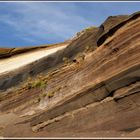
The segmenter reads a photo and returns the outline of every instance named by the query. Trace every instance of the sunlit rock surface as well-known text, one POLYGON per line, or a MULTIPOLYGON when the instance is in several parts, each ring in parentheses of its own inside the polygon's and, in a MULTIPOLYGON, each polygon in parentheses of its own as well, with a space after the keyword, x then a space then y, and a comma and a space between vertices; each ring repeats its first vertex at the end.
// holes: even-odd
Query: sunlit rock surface
MULTIPOLYGON (((138 12, 131 15, 117 16, 111 16, 99 27, 91 27, 84 30, 67 43, 55 46, 53 49, 57 49, 52 54, 46 55, 41 58, 35 57, 28 58, 28 62, 33 59, 32 63, 25 64, 24 67, 20 67, 3 72, 0 73, 0 136, 5 137, 139 137, 140 135, 140 13, 138 12)), ((28 54, 41 51, 40 49, 4 58, 0 59, 0 65, 5 61, 11 60, 16 57, 19 59, 28 54)), ((5 70, 0 66, 1 71, 5 70)))

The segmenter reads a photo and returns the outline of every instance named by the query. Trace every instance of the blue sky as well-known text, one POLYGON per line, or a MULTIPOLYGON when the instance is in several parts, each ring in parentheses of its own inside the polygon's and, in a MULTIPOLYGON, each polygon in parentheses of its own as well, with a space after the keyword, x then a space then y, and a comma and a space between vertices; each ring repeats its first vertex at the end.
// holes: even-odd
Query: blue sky
POLYGON ((140 3, 134 2, 77 2, 79 3, 73 2, 0 2, 0 47, 17 47, 37 45, 54 43, 63 41, 72 37, 77 32, 89 26, 99 26, 107 17, 112 15, 129 14, 140 10, 140 3))

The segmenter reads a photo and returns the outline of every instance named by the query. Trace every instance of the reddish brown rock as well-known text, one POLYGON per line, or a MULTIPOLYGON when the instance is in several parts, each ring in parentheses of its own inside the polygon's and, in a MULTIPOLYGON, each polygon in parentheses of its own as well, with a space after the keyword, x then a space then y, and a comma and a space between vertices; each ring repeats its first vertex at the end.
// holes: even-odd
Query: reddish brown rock
MULTIPOLYGON (((111 137, 140 137, 140 55, 140 14, 139 12, 129 16, 121 16, 109 17, 99 28, 95 28, 84 32, 70 43, 65 49, 53 56, 54 59, 59 58, 53 64, 51 69, 45 73, 44 69, 48 66, 43 63, 46 59, 38 62, 32 67, 35 72, 35 76, 39 74, 38 67, 43 67, 43 72, 40 76, 20 84, 17 88, 14 87, 5 91, 1 92, 0 98, 1 100, 0 107, 1 115, 12 111, 18 119, 8 123, 4 127, 0 129, 2 135, 12 137, 19 136, 52 137, 111 137), (33 86, 33 81, 40 79, 40 82, 45 81, 46 85, 40 84, 40 86, 33 86), (89 51, 86 50, 86 45, 94 48, 89 51), (64 62, 62 61, 63 57, 67 57, 64 62), (28 81, 32 85, 29 89, 28 81), (81 54, 77 56, 79 52, 81 54), (56 66, 55 64, 61 64, 56 66), (9 131, 13 128, 13 131, 9 131)), ((53 62, 50 58, 50 63, 53 62)))

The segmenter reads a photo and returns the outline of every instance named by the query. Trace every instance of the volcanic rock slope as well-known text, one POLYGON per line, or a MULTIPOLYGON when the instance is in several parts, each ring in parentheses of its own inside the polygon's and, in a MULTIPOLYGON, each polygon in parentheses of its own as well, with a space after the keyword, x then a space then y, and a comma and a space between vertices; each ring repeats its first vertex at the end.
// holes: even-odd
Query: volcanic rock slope
MULTIPOLYGON (((1 137, 139 137, 140 135, 140 11, 129 16, 128 15, 118 16, 111 16, 99 27, 90 27, 77 34, 66 47, 50 55, 23 67, 0 75, 0 133, 1 137)), ((0 60, 2 62, 7 58, 0 60)))

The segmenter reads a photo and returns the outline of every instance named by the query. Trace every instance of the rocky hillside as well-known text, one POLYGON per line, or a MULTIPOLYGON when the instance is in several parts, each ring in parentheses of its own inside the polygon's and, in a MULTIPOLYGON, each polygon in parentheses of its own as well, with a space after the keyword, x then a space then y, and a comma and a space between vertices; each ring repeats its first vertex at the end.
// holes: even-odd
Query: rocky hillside
MULTIPOLYGON (((0 73, 0 136, 5 137, 90 137, 140 137, 140 11, 131 15, 122 15, 108 17, 100 27, 90 27, 77 34, 73 39, 62 47, 61 45, 55 46, 60 49, 52 53, 23 66, 18 67, 18 68, 6 71, 0 73)), ((12 61, 14 56, 15 57, 21 58, 21 54, 16 54, 16 55, 0 60, 0 64, 8 59, 12 61)))

